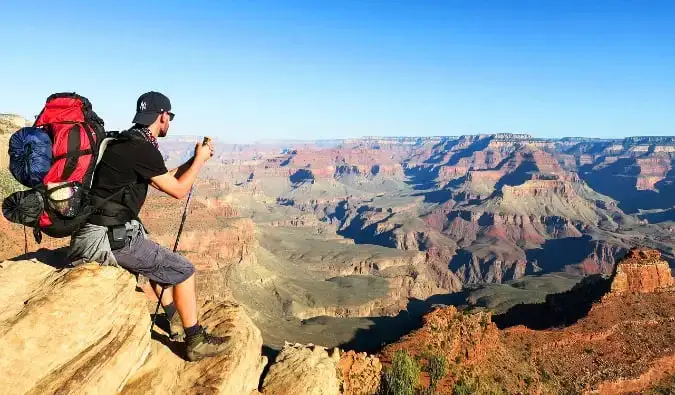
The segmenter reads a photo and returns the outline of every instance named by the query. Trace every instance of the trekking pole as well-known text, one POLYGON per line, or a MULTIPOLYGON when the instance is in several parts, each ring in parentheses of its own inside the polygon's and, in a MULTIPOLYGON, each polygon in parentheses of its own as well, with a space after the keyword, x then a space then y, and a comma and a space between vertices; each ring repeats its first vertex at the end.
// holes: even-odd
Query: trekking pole
MULTIPOLYGON (((179 244, 180 236, 181 236, 185 221, 187 217, 188 209, 193 194, 194 188, 194 182, 189 191, 187 199, 182 216, 177 235, 173 249, 174 254, 176 252, 179 244)), ((153 318, 151 328, 151 333, 154 328, 155 323, 156 319, 164 292, 166 288, 163 286, 159 296, 159 298, 153 318)), ((207 145, 210 141, 209 137, 204 137, 202 145, 207 145)))

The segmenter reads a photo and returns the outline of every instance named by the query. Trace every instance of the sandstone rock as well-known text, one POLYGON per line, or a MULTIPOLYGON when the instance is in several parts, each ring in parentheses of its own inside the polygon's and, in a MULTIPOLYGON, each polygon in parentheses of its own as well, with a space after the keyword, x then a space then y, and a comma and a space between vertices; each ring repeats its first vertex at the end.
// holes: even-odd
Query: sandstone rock
POLYGON ((132 377, 122 394, 185 394, 189 393, 234 395, 251 393, 257 389, 262 371, 267 362, 266 358, 261 356, 262 338, 260 331, 256 328, 240 306, 231 302, 208 302, 200 307, 200 322, 207 326, 214 334, 231 337, 232 349, 222 355, 191 363, 176 354, 184 355, 183 343, 171 343, 171 349, 161 343, 153 342, 152 351, 147 363, 132 377))
POLYGON ((617 264, 611 285, 611 293, 616 294, 628 292, 653 292, 660 289, 671 287, 675 285, 675 280, 672 275, 671 270, 667 262, 661 259, 660 253, 655 250, 634 248, 617 264))
POLYGON ((5 394, 85 393, 116 394, 147 357, 150 345, 149 318, 144 297, 135 291, 135 279, 127 272, 119 268, 90 265, 60 271, 36 261, 19 261, 0 263, 0 301, 4 307, 0 319, 0 347, 2 354, 0 361, 0 387, 5 394))
POLYGON ((13 114, 0 114, 0 134, 7 133, 12 133, 17 130, 25 126, 29 125, 29 121, 19 115, 13 114))
POLYGON ((335 348, 331 353, 322 347, 310 345, 306 346, 298 344, 292 345, 287 343, 281 351, 276 360, 272 365, 264 380, 262 389, 264 394, 283 395, 336 395, 341 393, 337 373, 337 364, 340 358, 339 351, 335 348))
POLYGON ((342 393, 346 395, 367 395, 376 394, 380 386, 382 366, 378 358, 374 356, 370 356, 365 353, 357 353, 353 351, 348 351, 342 355, 338 366, 339 372, 343 374, 342 381, 342 393))

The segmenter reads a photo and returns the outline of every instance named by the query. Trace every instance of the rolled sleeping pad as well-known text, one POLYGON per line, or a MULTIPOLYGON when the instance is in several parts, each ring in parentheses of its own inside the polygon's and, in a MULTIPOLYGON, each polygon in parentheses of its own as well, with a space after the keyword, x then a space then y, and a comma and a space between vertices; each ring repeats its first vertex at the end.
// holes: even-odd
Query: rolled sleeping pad
POLYGON ((45 176, 51 168, 52 162, 52 143, 50 137, 44 129, 32 127, 24 127, 13 134, 10 139, 9 144, 9 154, 10 158, 9 169, 14 178, 26 187, 32 188, 41 184, 45 176))

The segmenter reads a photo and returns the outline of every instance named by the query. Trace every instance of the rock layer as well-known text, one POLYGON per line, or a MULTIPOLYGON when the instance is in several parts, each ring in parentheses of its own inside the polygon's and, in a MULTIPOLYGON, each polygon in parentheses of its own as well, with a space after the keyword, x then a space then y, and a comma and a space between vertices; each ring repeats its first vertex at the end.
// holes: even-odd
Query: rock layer
POLYGON ((657 250, 637 249, 631 249, 627 255, 617 266, 611 285, 611 293, 616 294, 628 292, 652 292, 674 286, 675 280, 671 274, 671 270, 667 262, 661 259, 661 255, 657 250))
POLYGON ((19 261, 0 263, 0 281, 3 285, 0 301, 7 308, 0 317, 0 349, 2 349, 0 386, 6 394, 82 393, 83 388, 90 393, 114 394, 122 388, 130 375, 134 373, 146 359, 150 345, 149 318, 144 297, 135 291, 135 279, 127 272, 118 268, 89 265, 59 272, 52 268, 36 261, 19 261))

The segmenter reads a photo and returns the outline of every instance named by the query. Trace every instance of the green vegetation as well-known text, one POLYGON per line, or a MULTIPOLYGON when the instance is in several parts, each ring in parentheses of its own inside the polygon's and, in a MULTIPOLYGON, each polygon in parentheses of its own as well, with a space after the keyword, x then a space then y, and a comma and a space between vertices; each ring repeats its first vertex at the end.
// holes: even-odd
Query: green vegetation
POLYGON ((404 350, 400 350, 395 353, 391 368, 385 370, 380 393, 386 395, 432 395, 436 394, 436 389, 439 383, 449 372, 449 365, 447 359, 441 354, 434 353, 430 351, 425 353, 422 358, 413 358, 404 350), (423 368, 428 374, 430 378, 430 386, 427 388, 421 388, 420 381, 420 374, 422 369, 418 359, 425 359, 426 363, 423 368))
POLYGON ((476 389, 474 383, 464 378, 462 378, 454 385, 452 395, 471 395, 476 393, 476 389))
POLYGON ((484 330, 485 329, 488 327, 489 323, 489 319, 487 314, 483 314, 481 318, 481 326, 484 330))
POLYGON ((382 394, 387 395, 414 395, 418 385, 421 371, 420 365, 409 355, 407 351, 400 350, 395 353, 391 368, 387 369, 384 374, 382 386, 382 394))
POLYGON ((425 356, 427 363, 425 367, 425 371, 429 374, 430 380, 430 389, 435 390, 438 384, 447 374, 449 369, 448 362, 445 356, 441 354, 432 354, 430 353, 425 356))
POLYGON ((670 395, 675 394, 675 374, 666 378, 647 391, 646 394, 651 395, 670 395))
POLYGON ((12 193, 21 190, 25 188, 18 183, 7 169, 0 169, 0 195, 3 198, 12 193))

